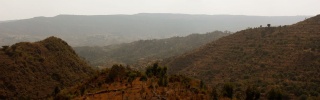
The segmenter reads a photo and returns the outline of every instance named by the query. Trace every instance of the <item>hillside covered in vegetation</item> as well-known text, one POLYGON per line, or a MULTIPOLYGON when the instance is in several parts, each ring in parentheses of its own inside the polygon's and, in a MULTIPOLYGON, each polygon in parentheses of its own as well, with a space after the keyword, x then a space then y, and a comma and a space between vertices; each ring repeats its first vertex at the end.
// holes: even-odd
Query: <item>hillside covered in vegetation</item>
POLYGON ((65 89, 60 92, 54 99, 87 99, 96 99, 100 100, 105 99, 112 100, 116 100, 135 99, 133 100, 145 99, 149 100, 154 99, 209 99, 209 95, 207 95, 207 89, 206 85, 198 80, 193 79, 179 75, 167 76, 167 67, 161 67, 156 63, 152 66, 147 67, 144 73, 137 71, 133 70, 129 67, 125 67, 121 65, 113 65, 111 69, 107 68, 102 70, 98 73, 92 78, 85 82, 70 88, 65 89))
POLYGON ((67 43, 60 39, 55 37, 50 37, 46 39, 38 42, 31 43, 25 42, 17 43, 11 46, 3 46, 0 50, 0 99, 43 99, 55 95, 55 90, 63 89, 90 77, 94 72, 92 68, 88 66, 86 62, 78 57, 78 56, 74 51, 67 43))
POLYGON ((236 91, 244 90, 246 86, 251 85, 257 86, 262 91, 262 96, 267 94, 266 91, 277 89, 292 99, 297 99, 297 97, 306 98, 314 98, 319 97, 320 89, 320 41, 320 15, 315 16, 292 25, 274 26, 249 28, 219 39, 195 50, 173 58, 164 61, 165 65, 169 66, 169 73, 179 73, 201 79, 213 86, 218 86, 222 83, 229 82, 236 86, 235 93, 234 95, 241 93, 236 91))
POLYGON ((107 66, 114 63, 113 67, 94 71, 84 60, 80 58, 72 48, 64 41, 55 37, 50 37, 44 40, 32 43, 26 42, 17 43, 11 46, 3 46, 0 49, 0 99, 49 99, 66 100, 73 99, 80 100, 97 99, 106 100, 137 99, 156 100, 160 99, 181 100, 216 100, 220 99, 225 100, 250 100, 267 99, 271 100, 296 99, 306 100, 311 99, 320 100, 320 34, 320 15, 319 15, 291 25, 279 26, 275 27, 268 24, 267 27, 261 27, 250 28, 229 35, 223 32, 216 31, 211 33, 203 34, 195 34, 184 37, 175 37, 167 39, 151 40, 143 40, 130 43, 100 47, 77 47, 77 52, 82 55, 94 65, 98 65, 107 66), (133 64, 138 61, 150 63, 154 60, 165 59, 159 64, 155 63, 151 66, 144 67, 137 63, 138 68, 144 69, 144 72, 137 71, 136 67, 124 66, 115 63, 120 63, 133 64))
MULTIPOLYGON (((126 100, 130 99, 137 100, 202 100, 216 100, 220 99, 225 100, 229 100, 233 98, 233 91, 234 87, 232 84, 226 83, 221 87, 215 87, 213 88, 206 85, 203 81, 196 79, 191 78, 181 75, 167 75, 167 67, 162 67, 155 63, 151 66, 148 66, 145 70, 145 72, 135 71, 129 67, 125 67, 121 65, 113 65, 112 68, 107 68, 96 73, 94 77, 88 80, 73 87, 62 90, 56 95, 54 99, 64 99, 87 100, 126 100)), ((256 87, 248 86, 248 87, 241 96, 242 99, 251 100, 256 100, 260 99, 260 92, 256 87)), ((270 91, 276 93, 270 96, 275 96, 279 94, 279 92, 270 91)))
POLYGON ((170 57, 179 55, 197 48, 205 44, 213 41, 230 34, 230 32, 213 31, 215 32, 211 32, 204 34, 192 34, 185 37, 175 37, 164 39, 144 40, 136 41, 131 43, 127 43, 115 45, 106 46, 102 47, 91 47, 87 46, 83 47, 76 47, 74 48, 77 53, 88 61, 94 66, 111 66, 116 63, 133 64, 138 64, 135 66, 146 66, 151 62, 155 60, 159 60, 170 57))

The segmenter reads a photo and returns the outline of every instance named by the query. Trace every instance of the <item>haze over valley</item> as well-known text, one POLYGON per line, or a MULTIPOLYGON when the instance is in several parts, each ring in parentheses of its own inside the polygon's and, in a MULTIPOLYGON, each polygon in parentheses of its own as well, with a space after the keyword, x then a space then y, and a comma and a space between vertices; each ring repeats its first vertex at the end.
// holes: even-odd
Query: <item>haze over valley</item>
POLYGON ((17 42, 27 41, 31 42, 38 41, 46 37, 53 36, 57 36, 67 41, 72 46, 105 46, 113 44, 127 43, 139 40, 154 39, 169 38, 175 36, 185 36, 194 33, 204 33, 218 30, 221 31, 227 31, 234 32, 251 27, 259 27, 260 25, 265 26, 268 24, 272 24, 273 26, 288 25, 303 20, 310 16, 255 16, 233 15, 200 15, 160 13, 159 14, 145 13, 129 15, 94 15, 90 16, 78 15, 60 15, 52 17, 35 17, 30 19, 16 20, 0 23, 0 45, 11 45, 17 42))

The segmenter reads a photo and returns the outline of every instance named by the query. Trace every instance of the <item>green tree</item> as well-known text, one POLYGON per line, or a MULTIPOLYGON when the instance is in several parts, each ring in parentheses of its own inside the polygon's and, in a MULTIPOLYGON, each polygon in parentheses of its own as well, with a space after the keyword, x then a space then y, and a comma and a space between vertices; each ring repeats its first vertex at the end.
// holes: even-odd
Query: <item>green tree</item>
POLYGON ((282 92, 278 89, 274 89, 274 88, 270 90, 267 94, 267 96, 268 100, 282 100, 283 98, 282 99, 283 95, 282 92))
POLYGON ((158 66, 159 68, 158 63, 154 63, 152 69, 153 74, 154 76, 158 75, 158 68, 159 70, 158 66))
POLYGON ((53 94, 53 95, 57 95, 60 91, 61 90, 60 87, 55 87, 53 94))
POLYGON ((159 78, 163 77, 167 75, 167 67, 161 67, 157 64, 159 63, 154 63, 152 67, 150 66, 147 67, 146 70, 145 74, 149 77, 155 76, 159 78))
POLYGON ((80 92, 81 96, 83 96, 86 90, 86 88, 84 86, 83 89, 82 87, 80 91, 81 93, 80 92))
POLYGON ((160 77, 158 83, 159 86, 168 86, 168 80, 167 76, 162 76, 164 77, 160 77))
POLYGON ((304 94, 300 96, 299 99, 300 100, 308 100, 308 96, 304 94))
POLYGON ((5 51, 10 47, 8 46, 2 46, 2 49, 5 51))
POLYGON ((142 75, 140 79, 140 81, 144 81, 142 82, 147 81, 147 79, 146 75, 142 75))
POLYGON ((130 84, 132 88, 132 83, 135 79, 137 75, 136 73, 132 72, 130 72, 129 75, 128 81, 130 84))
POLYGON ((158 71, 160 73, 156 76, 160 77, 163 77, 167 75, 167 67, 166 66, 164 67, 158 67, 158 71))
POLYGON ((227 84, 224 84, 222 93, 224 97, 227 97, 232 99, 233 97, 234 86, 230 83, 225 83, 227 84))
POLYGON ((145 73, 148 77, 152 77, 154 75, 153 72, 152 67, 148 66, 146 69, 145 73))
POLYGON ((260 97, 260 93, 257 88, 250 86, 246 89, 246 100, 258 100, 260 97))
POLYGON ((218 100, 218 94, 216 88, 212 88, 211 94, 210 95, 212 100, 218 100))
POLYGON ((201 80, 200 83, 199 87, 201 88, 199 89, 205 89, 206 87, 206 86, 203 80, 201 80))
POLYGON ((116 65, 118 64, 114 65, 113 65, 111 69, 109 74, 109 78, 113 81, 115 81, 122 80, 125 76, 126 72, 125 74, 125 68, 121 65, 116 65))

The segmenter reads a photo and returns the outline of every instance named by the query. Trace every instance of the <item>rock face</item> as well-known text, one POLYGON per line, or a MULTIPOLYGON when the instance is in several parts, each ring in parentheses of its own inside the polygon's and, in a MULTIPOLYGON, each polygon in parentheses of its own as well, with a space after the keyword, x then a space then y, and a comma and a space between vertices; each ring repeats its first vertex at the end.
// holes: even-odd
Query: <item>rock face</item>
POLYGON ((34 99, 39 99, 49 97, 54 95, 54 89, 58 90, 75 84, 90 76, 90 74, 93 74, 93 70, 89 67, 87 63, 78 57, 78 56, 74 51, 67 43, 60 39, 55 37, 50 37, 46 39, 38 42, 31 43, 25 42, 18 43, 11 46, 2 46, 0 53, 0 99, 16 98, 17 99, 25 99, 29 98, 34 99))
POLYGON ((199 78, 204 80, 212 84, 216 84, 226 82, 235 82, 241 84, 257 84, 267 89, 270 87, 275 86, 280 87, 288 92, 298 96, 302 93, 293 93, 299 88, 308 93, 306 94, 312 94, 312 91, 316 91, 320 90, 316 84, 319 84, 320 80, 319 76, 320 64, 320 15, 319 15, 291 25, 274 27, 267 27, 251 28, 237 32, 231 35, 221 38, 218 40, 210 43, 198 49, 174 58, 170 61, 166 62, 166 64, 169 68, 170 73, 180 73, 199 78), (290 86, 295 86, 291 88, 290 86))

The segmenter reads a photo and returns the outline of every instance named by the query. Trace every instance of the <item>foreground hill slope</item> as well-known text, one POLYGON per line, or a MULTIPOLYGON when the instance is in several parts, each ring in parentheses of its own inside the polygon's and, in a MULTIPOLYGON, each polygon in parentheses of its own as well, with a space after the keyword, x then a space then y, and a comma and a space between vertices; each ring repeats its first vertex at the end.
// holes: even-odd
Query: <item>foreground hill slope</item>
MULTIPOLYGON (((204 34, 193 34, 183 37, 174 37, 165 39, 143 40, 136 41, 131 43, 127 43, 115 45, 106 46, 102 47, 76 47, 74 48, 76 52, 90 62, 93 66, 111 66, 115 63, 123 63, 131 65, 137 63, 142 64, 149 61, 162 59, 182 54, 188 51, 190 51, 203 45, 218 39, 222 37, 231 34, 228 32, 215 31, 204 34)), ((147 65, 149 64, 144 64, 147 65)))
POLYGON ((303 94, 311 96, 319 96, 320 87, 319 89, 320 80, 320 15, 315 16, 292 25, 275 27, 262 27, 243 30, 210 43, 198 49, 180 56, 173 58, 166 62, 166 65, 170 66, 169 71, 171 73, 179 73, 184 74, 202 79, 213 85, 225 82, 235 82, 240 87, 246 84, 254 84, 259 86, 263 90, 267 90, 272 87, 278 87, 286 91, 291 95, 299 96, 303 94))
POLYGON ((10 98, 14 99, 25 99, 29 98, 34 99, 39 99, 48 97, 53 95, 55 89, 62 89, 69 86, 79 82, 88 77, 94 72, 82 59, 81 60, 73 50, 67 43, 60 39, 55 37, 51 37, 38 42, 31 43, 27 42, 23 42, 15 44, 11 46, 3 46, 0 50, 0 99, 6 99, 10 98))
POLYGON ((124 67, 121 65, 113 65, 112 68, 108 69, 101 70, 99 74, 97 74, 92 78, 81 84, 62 90, 54 99, 64 99, 87 100, 123 100, 127 99, 140 100, 176 100, 208 100, 214 96, 218 98, 217 94, 211 96, 209 90, 203 82, 199 80, 193 79, 180 75, 167 75, 167 67, 162 67, 157 64, 153 64, 155 65, 147 67, 146 72, 144 73, 130 69, 129 67, 124 67))

